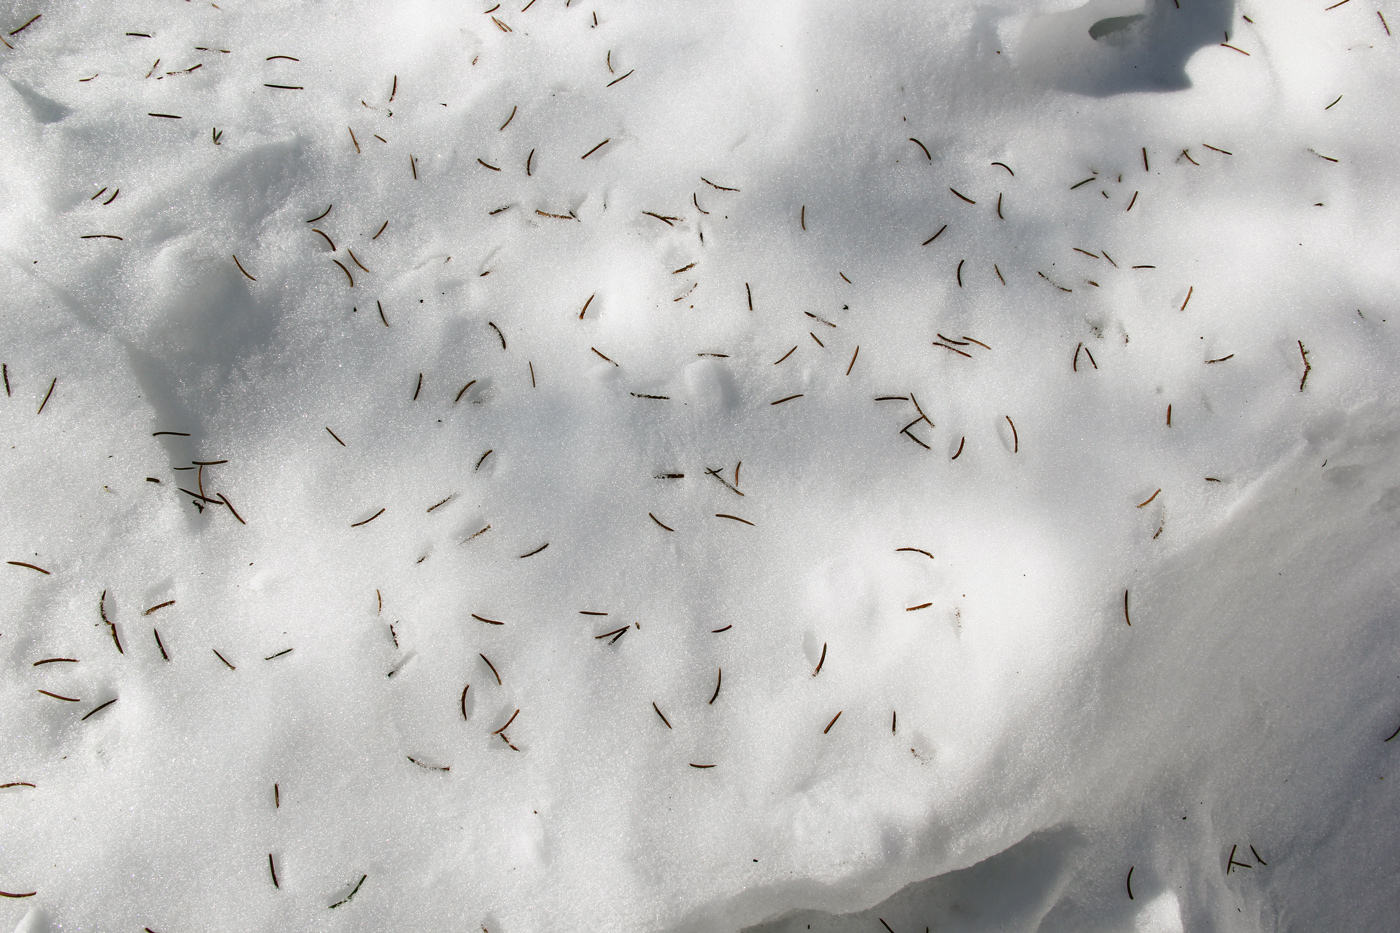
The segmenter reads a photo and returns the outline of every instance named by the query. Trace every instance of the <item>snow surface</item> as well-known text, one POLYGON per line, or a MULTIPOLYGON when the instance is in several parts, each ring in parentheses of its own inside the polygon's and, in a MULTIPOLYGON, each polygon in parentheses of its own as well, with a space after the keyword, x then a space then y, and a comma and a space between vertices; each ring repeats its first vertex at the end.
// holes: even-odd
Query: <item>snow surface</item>
POLYGON ((1362 0, 865 3, 486 3, 4 0, 0 95, 0 456, 0 892, 0 927, 21 931, 142 930, 770 931, 1382 930, 1400 911, 1394 730, 1400 725, 1400 420, 1396 328, 1400 5, 1362 0))

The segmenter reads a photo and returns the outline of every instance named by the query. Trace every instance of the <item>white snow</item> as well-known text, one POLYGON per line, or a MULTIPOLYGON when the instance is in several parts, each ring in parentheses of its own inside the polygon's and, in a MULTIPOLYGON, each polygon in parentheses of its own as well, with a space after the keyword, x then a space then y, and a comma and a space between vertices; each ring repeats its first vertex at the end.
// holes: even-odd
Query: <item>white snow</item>
POLYGON ((865 931, 1380 930, 1397 916, 1399 675, 1400 415, 1396 329, 1400 6, 1384 2, 1176 0, 922 4, 529 2, 176 3, 0 2, 0 198, 0 545, 0 892, 0 928, 36 933, 87 930, 865 931))

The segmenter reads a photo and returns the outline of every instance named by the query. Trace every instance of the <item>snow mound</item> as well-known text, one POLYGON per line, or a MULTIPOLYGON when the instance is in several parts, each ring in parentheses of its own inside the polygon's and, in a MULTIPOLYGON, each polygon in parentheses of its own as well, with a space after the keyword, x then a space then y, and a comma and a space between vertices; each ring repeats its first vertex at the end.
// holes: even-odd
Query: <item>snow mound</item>
POLYGON ((4 8, 0 97, 0 323, 4 367, 0 633, 0 922, 23 930, 740 930, 990 930, 1381 929, 1396 910, 1395 755, 1400 474, 1396 339, 1395 41, 1383 10, 1292 2, 1262 10, 1213 0, 1002 4, 695 4, 668 9, 544 0, 511 7, 361 2, 338 5, 137 2, 4 8))

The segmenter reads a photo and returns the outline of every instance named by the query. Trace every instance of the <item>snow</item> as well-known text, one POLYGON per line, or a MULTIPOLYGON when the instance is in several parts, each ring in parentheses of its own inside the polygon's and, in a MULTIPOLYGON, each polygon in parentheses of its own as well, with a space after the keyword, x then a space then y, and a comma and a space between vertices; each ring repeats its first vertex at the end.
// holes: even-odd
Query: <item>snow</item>
POLYGON ((0 929, 69 930, 881 931, 1376 930, 1394 923, 1400 862, 1395 794, 1400 457, 1395 311, 1397 8, 1369 3, 1106 0, 979 4, 699 3, 671 6, 538 0, 506 9, 446 2, 252 3, 0 4, 0 345, 5 370, 0 481, 0 892, 0 929))

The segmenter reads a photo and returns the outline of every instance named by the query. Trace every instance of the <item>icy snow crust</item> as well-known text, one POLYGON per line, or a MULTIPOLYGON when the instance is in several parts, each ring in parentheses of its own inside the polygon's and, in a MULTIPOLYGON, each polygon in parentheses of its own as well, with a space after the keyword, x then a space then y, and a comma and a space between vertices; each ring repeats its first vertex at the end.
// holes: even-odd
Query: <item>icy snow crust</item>
POLYGON ((739 930, 1237 930, 1386 928, 1400 909, 1395 757, 1400 474, 1395 327, 1397 74, 1394 3, 1066 3, 521 4, 153 2, 0 4, 0 336, 4 362, 1 585, 0 888, 0 924, 25 930, 739 930))

